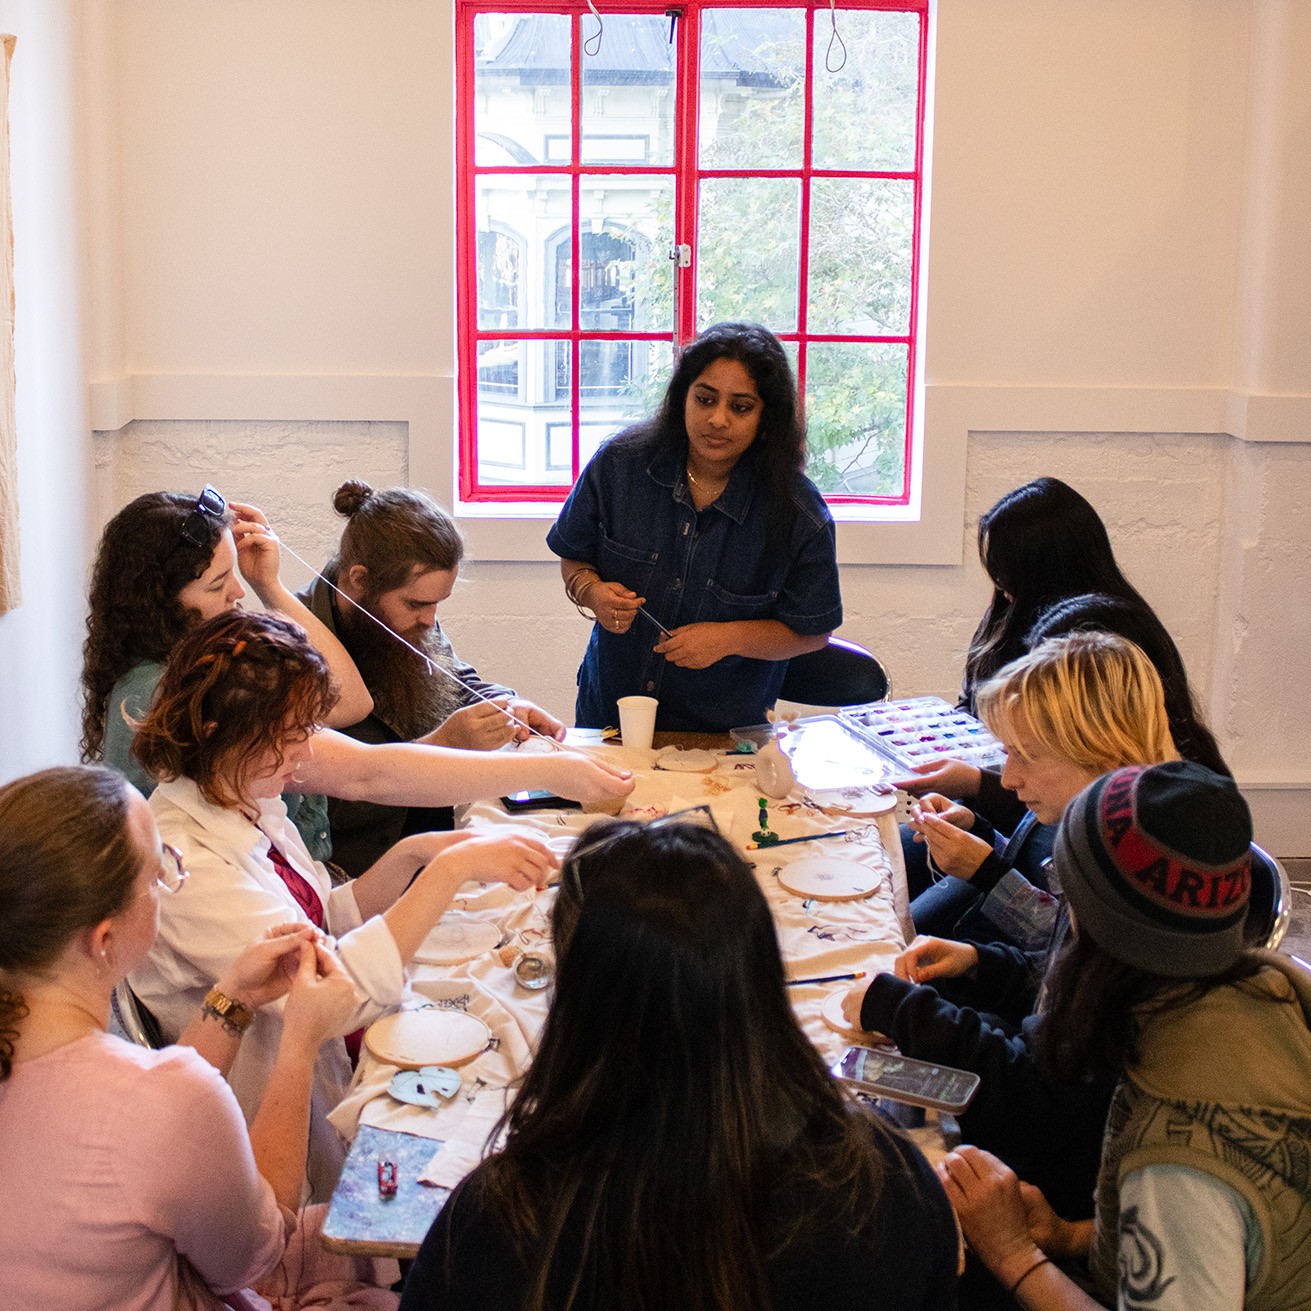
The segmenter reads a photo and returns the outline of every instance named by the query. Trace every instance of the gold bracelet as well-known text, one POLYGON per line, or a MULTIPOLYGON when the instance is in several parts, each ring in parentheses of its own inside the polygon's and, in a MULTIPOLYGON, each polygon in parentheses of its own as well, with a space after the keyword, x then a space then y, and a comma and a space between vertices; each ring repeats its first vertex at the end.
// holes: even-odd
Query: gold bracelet
POLYGON ((202 1014, 213 1015, 232 1036, 240 1037, 255 1019, 255 1012, 243 1003, 229 997, 215 987, 207 993, 202 1004, 202 1014))
POLYGON ((602 581, 600 573, 590 566, 584 566, 574 572, 566 582, 566 596, 574 605, 580 616, 591 621, 597 621, 597 616, 594 610, 590 613, 584 606, 584 599, 587 591, 593 585, 602 581), (574 585, 580 574, 588 574, 593 575, 579 588, 574 585))
POLYGON ((580 596, 576 587, 579 577, 586 574, 592 575, 592 581, 600 581, 600 574, 596 569, 590 566, 579 566, 565 581, 566 597, 577 606, 580 604, 580 596))

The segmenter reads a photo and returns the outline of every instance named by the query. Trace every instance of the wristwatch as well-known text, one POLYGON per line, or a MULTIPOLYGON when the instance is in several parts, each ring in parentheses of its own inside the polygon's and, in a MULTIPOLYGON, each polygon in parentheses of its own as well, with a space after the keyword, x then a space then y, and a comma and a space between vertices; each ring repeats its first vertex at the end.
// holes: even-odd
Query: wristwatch
POLYGON ((203 1011, 214 1014, 229 1031, 237 1035, 243 1034, 253 1021, 256 1013, 243 1003, 229 997, 214 986, 206 995, 202 1007, 203 1011))

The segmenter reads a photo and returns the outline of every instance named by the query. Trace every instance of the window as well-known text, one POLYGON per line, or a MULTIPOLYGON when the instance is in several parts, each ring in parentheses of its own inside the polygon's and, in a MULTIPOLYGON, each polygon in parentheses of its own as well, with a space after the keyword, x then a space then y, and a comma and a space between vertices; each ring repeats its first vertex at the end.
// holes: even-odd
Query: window
POLYGON ((796 368, 806 405, 810 474, 832 503, 909 503, 928 0, 859 0, 831 9, 828 3, 625 3, 596 17, 583 2, 457 0, 460 486, 463 501, 561 502, 601 440, 654 408, 667 382, 675 347, 716 321, 760 320, 783 340, 796 368))

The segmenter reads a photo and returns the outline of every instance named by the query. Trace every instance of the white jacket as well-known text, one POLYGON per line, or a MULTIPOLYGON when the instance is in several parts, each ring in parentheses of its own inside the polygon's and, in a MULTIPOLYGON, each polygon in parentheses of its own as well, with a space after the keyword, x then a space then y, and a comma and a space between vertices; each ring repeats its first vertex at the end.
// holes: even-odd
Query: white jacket
MULTIPOLYGON (((149 802, 164 842, 179 848, 190 877, 176 894, 161 894, 159 931, 149 957, 128 979, 134 992, 156 1017, 170 1041, 196 1016, 206 993, 245 947, 275 925, 308 920, 267 857, 271 838, 292 866, 308 880, 323 901, 329 932, 336 936, 337 958, 355 983, 360 1004, 343 1032, 352 1032, 400 1005, 405 983, 403 963, 389 928, 380 916, 362 923, 351 883, 334 889, 325 867, 311 859, 280 798, 259 801, 257 823, 239 811, 217 807, 203 798, 193 780, 180 779, 158 785, 149 802)), ((344 1044, 339 1037, 324 1044, 316 1064, 310 1134, 309 1177, 315 1199, 329 1196, 345 1153, 340 1138, 324 1117, 344 1095, 352 1073, 344 1044)), ((281 1036, 283 1000, 262 1008, 244 1036, 228 1080, 249 1122, 255 1115, 271 1074, 281 1036)))

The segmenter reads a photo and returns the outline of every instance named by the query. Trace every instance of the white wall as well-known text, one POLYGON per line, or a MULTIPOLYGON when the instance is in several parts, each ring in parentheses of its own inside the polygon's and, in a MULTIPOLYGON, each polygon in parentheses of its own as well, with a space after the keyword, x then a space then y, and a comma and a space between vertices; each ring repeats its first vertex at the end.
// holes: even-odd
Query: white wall
POLYGON ((0 781, 46 765, 75 759, 78 732, 75 699, 83 624, 83 570, 91 522, 87 504, 90 452, 82 346, 77 127, 77 14, 73 0, 0 0, 0 30, 17 35, 11 75, 10 122, 15 271, 17 406, 23 605, 0 619, 0 781))
MULTIPOLYGON (((1176 634, 1227 751, 1261 813, 1265 836, 1286 855, 1308 852, 1295 809, 1311 795, 1311 709, 1306 708, 1311 523, 1304 505, 1311 445, 1311 79, 1311 8, 1297 0, 1096 0, 939 0, 926 362, 929 449, 954 470, 960 489, 942 502, 934 554, 900 553, 876 526, 843 529, 848 556, 908 562, 844 568, 847 632, 881 652, 904 691, 950 691, 986 592, 971 547, 976 516, 1004 490, 1042 472, 1068 478, 1099 506, 1129 572, 1176 634)), ((311 559, 330 532, 324 487, 358 468, 449 489, 453 338, 450 10, 430 0, 238 0, 209 5, 119 0, 89 54, 95 128, 91 380, 98 455, 101 517, 141 487, 229 480, 244 495, 256 485, 311 559)), ((536 545, 546 524, 475 529, 471 580, 447 607, 461 652, 565 711, 584 633, 536 545)))

